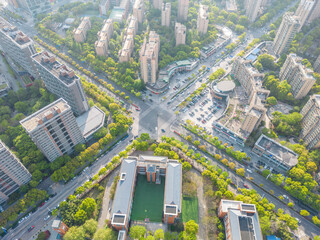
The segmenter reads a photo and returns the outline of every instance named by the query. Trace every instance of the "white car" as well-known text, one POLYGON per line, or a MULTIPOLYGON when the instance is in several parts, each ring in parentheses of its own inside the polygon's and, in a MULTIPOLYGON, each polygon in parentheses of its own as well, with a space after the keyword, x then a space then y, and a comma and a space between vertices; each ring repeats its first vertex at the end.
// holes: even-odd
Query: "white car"
POLYGON ((287 195, 283 195, 284 198, 288 200, 289 200, 289 197, 287 195))
POLYGON ((252 173, 253 173, 252 170, 248 169, 247 168, 247 172, 252 173))

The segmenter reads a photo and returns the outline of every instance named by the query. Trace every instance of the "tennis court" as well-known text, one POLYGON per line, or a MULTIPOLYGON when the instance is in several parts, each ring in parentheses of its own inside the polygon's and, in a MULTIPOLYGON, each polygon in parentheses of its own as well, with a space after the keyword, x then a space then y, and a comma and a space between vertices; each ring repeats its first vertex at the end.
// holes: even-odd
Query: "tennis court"
POLYGON ((165 178, 161 176, 161 184, 149 183, 145 175, 138 175, 135 190, 132 209, 131 216, 131 220, 138 220, 143 221, 148 217, 150 222, 162 222, 163 203, 164 199, 164 194, 165 178))

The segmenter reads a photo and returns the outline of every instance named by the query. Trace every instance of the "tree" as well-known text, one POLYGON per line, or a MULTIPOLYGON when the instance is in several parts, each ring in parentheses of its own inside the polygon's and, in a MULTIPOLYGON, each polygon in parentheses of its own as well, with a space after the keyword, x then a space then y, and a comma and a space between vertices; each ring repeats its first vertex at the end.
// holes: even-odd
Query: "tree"
POLYGON ((182 168, 184 172, 189 172, 187 171, 191 170, 192 167, 190 163, 186 162, 183 162, 182 164, 182 168))
POLYGON ((117 235, 116 234, 112 229, 108 228, 104 228, 102 229, 98 229, 94 235, 93 240, 115 240, 117 239, 117 235))
POLYGON ((85 235, 85 231, 83 227, 78 227, 74 226, 70 228, 69 229, 65 235, 64 235, 63 239, 66 240, 85 240, 86 236, 85 235))
POLYGON ((242 168, 240 168, 236 170, 236 173, 241 176, 244 176, 245 174, 245 170, 242 168))
POLYGON ((300 216, 301 215, 305 217, 309 216, 311 214, 306 210, 301 210, 300 212, 300 216))
POLYGON ((199 227, 197 223, 193 220, 188 221, 185 225, 185 230, 187 234, 191 236, 195 236, 198 232, 199 227))
POLYGON ((314 224, 318 225, 319 226, 320 225, 320 221, 317 216, 313 216, 312 219, 314 224))
POLYGON ((200 141, 196 140, 194 141, 194 145, 199 146, 200 145, 200 141))
POLYGON ((186 138, 187 141, 191 142, 192 140, 192 138, 189 134, 186 138))
POLYGON ((154 234, 154 236, 156 240, 160 240, 164 239, 164 233, 162 229, 157 229, 154 234))
POLYGON ((90 237, 91 238, 95 232, 96 232, 98 223, 94 219, 90 219, 88 220, 84 223, 82 227, 83 227, 85 231, 90 237))
POLYGON ((74 221, 79 225, 81 225, 87 220, 88 216, 87 218, 87 214, 84 210, 80 209, 75 213, 74 217, 74 221))
POLYGON ((146 232, 146 228, 142 226, 138 225, 131 227, 129 233, 130 237, 134 239, 140 239, 144 236, 146 232))
POLYGON ((269 97, 266 99, 267 103, 273 106, 277 104, 277 100, 274 96, 270 96, 272 97, 269 97))
POLYGON ((81 204, 79 209, 84 210, 87 214, 88 217, 90 217, 93 213, 94 212, 96 207, 96 203, 94 199, 92 198, 86 198, 81 204))

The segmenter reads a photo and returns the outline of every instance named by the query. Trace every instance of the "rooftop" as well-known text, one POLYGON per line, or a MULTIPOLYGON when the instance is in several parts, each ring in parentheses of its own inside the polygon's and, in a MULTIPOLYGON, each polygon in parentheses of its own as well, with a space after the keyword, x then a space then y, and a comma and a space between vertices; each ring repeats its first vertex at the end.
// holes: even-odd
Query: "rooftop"
POLYGON ((58 79, 62 81, 64 84, 68 85, 72 84, 75 80, 80 78, 75 74, 73 70, 69 69, 66 65, 62 64, 56 60, 55 56, 48 53, 49 52, 43 51, 32 56, 33 60, 37 62, 41 65, 58 79))
POLYGON ((177 205, 179 213, 180 211, 181 213, 181 203, 182 183, 182 165, 177 161, 175 161, 171 160, 168 164, 166 173, 165 188, 165 195, 164 204, 167 205, 177 205))
POLYGON ((85 139, 89 137, 99 129, 103 126, 105 118, 105 113, 97 107, 93 106, 91 109, 80 116, 76 118, 77 124, 79 127, 81 132, 85 139))
POLYGON ((54 220, 52 224, 52 228, 59 228, 61 221, 62 220, 54 220))
POLYGON ((225 81, 220 81, 216 86, 218 91, 223 92, 227 92, 232 91, 235 87, 235 83, 233 81, 227 80, 223 80, 225 81))
POLYGON ((23 45, 33 43, 33 42, 29 37, 19 30, 18 29, 16 26, 12 25, 4 19, 5 18, 0 17, 0 30, 8 36, 18 44, 18 45, 23 46, 23 45))
POLYGON ((44 124, 55 116, 61 113, 70 109, 72 109, 70 107, 64 99, 60 98, 29 116, 24 119, 20 121, 20 123, 26 130, 26 131, 30 132, 37 128, 40 125, 44 124))
POLYGON ((262 134, 255 144, 256 145, 268 152, 269 157, 273 157, 274 156, 284 163, 289 166, 295 166, 298 162, 298 155, 293 151, 277 142, 270 138, 262 134))

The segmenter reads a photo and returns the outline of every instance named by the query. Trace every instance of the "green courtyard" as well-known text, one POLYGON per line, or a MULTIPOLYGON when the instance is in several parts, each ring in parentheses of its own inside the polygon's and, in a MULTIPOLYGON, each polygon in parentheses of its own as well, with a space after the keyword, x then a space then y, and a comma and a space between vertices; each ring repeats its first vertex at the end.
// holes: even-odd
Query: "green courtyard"
POLYGON ((199 222, 198 209, 198 198, 196 197, 191 197, 183 196, 182 203, 182 218, 183 222, 188 222, 189 220, 193 220, 197 223, 199 222))
POLYGON ((138 175, 135 189, 132 209, 131 216, 131 220, 136 220, 143 221, 148 217, 150 222, 161 222, 162 220, 163 205, 164 197, 165 178, 161 176, 161 184, 149 183, 145 175, 138 175))

